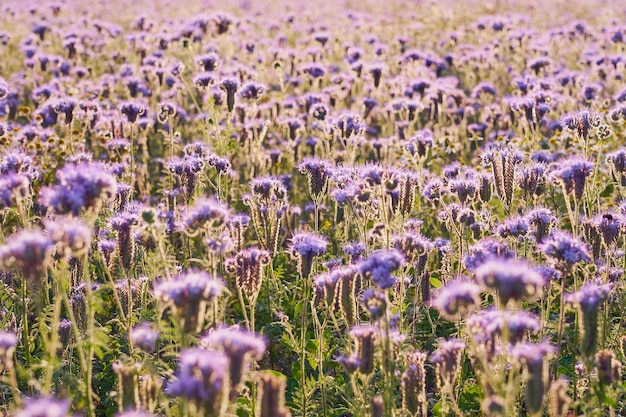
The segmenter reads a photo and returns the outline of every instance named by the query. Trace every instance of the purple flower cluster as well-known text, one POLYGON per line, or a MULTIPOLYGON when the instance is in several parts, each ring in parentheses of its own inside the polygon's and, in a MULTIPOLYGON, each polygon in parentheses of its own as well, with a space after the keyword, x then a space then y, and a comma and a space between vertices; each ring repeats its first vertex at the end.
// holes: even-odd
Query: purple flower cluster
POLYGON ((373 252, 369 257, 361 261, 358 265, 360 273, 365 277, 371 278, 374 283, 381 289, 390 289, 396 282, 397 278, 392 274, 404 265, 406 260, 402 253, 395 249, 386 250, 382 249, 373 252))

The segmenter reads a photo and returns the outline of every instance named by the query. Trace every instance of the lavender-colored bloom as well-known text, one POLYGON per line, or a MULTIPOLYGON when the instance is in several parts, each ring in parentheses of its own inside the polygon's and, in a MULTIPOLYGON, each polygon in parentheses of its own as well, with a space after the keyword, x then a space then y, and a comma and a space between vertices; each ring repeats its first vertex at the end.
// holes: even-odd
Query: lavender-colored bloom
POLYGON ((227 271, 235 275, 237 288, 242 290, 243 294, 250 300, 255 300, 259 293, 261 287, 263 267, 271 262, 271 257, 268 251, 253 247, 245 249, 239 251, 234 257, 230 258, 225 261, 225 267, 227 271))
POLYGON ((21 201, 29 196, 31 187, 29 178, 27 176, 19 174, 9 174, 7 175, 0 176, 0 210, 12 207, 19 201, 21 201))
POLYGON ((42 188, 40 195, 39 202, 59 214, 65 214, 70 213, 76 216, 84 209, 98 208, 101 202, 112 199, 115 195, 117 188, 117 182, 114 176, 106 171, 103 165, 93 163, 89 164, 80 164, 76 166, 67 166, 57 172, 56 176, 59 184, 42 188))
POLYGON ((298 166, 299 171, 307 176, 310 195, 315 199, 319 199, 326 190, 332 167, 330 163, 324 160, 317 158, 305 158, 298 166))
POLYGON ((311 271, 313 258, 322 255, 326 252, 326 248, 328 244, 328 240, 323 236, 312 233, 310 232, 302 231, 294 234, 294 235, 291 239, 290 249, 297 257, 299 270, 303 278, 307 279, 311 271))
POLYGON ((14 363, 13 357, 18 341, 17 337, 14 333, 10 332, 0 331, 0 371, 13 367, 14 363))
POLYGON ((202 324, 203 318, 205 312, 206 304, 213 301, 222 294, 225 287, 222 281, 213 277, 208 273, 200 271, 189 270, 169 280, 162 281, 154 286, 154 296, 164 304, 173 306, 174 312, 182 322, 186 331, 192 331, 202 324))
POLYGON ((567 296, 567 301, 572 304, 577 306, 584 310, 590 310, 597 309, 600 304, 607 298, 613 288, 613 283, 602 284, 588 283, 582 286, 580 290, 567 296))
POLYGON ((549 259, 552 264, 562 273, 567 273, 576 263, 583 262, 590 262, 591 260, 589 249, 587 245, 575 238, 569 233, 559 230, 555 230, 544 241, 539 248, 549 259))
POLYGON ((511 351, 511 356, 525 365, 527 370, 525 392, 525 399, 526 407, 530 413, 535 414, 542 410, 545 392, 544 371, 544 358, 555 350, 553 347, 544 342, 539 344, 529 343, 523 343, 515 345, 511 351))
POLYGON ((90 248, 93 235, 93 230, 85 223, 81 219, 69 218, 71 219, 58 220, 53 222, 49 221, 45 222, 46 230, 52 240, 56 245, 56 254, 59 256, 72 256, 77 257, 87 253, 90 248))
POLYGON ((510 300, 519 301, 526 297, 533 298, 541 294, 542 288, 545 284, 543 277, 524 263, 512 260, 489 260, 475 270, 476 277, 480 284, 485 288, 495 289, 502 306, 506 306, 510 300))
POLYGON ((39 276, 44 273, 50 262, 50 255, 54 247, 54 243, 49 236, 38 230, 23 230, 10 236, 0 248, 0 266, 4 269, 16 269, 21 270, 27 280, 31 280, 39 276))
POLYGON ((533 235, 537 244, 542 243, 544 239, 548 234, 552 226, 558 221, 549 209, 545 208, 536 208, 529 212, 524 217, 531 227, 531 232, 533 235))
POLYGON ((446 284, 438 293, 431 306, 440 312, 442 316, 448 320, 453 321, 457 319, 459 315, 464 315, 472 309, 479 306, 481 301, 480 297, 481 289, 477 284, 469 281, 453 281, 446 284))
POLYGON ((47 398, 40 398, 38 399, 29 401, 22 410, 18 411, 15 417, 67 417, 69 410, 69 404, 66 400, 61 402, 47 398))
POLYGON ((430 356, 430 361, 436 364, 436 372, 438 379, 439 387, 449 387, 453 385, 460 367, 461 355, 466 346, 464 342, 460 339, 448 339, 440 342, 437 350, 430 356))
POLYGON ((594 164, 579 157, 573 157, 559 163, 555 167, 549 174, 549 179, 563 186, 566 193, 573 193, 576 199, 581 200, 584 192, 586 179, 591 175, 594 169, 594 164))
POLYGON ((202 228, 213 227, 219 227, 227 221, 231 213, 231 211, 227 204, 211 198, 200 198, 195 201, 193 206, 189 207, 183 216, 181 221, 180 228, 190 235, 197 234, 202 228))
POLYGON ((223 351, 229 359, 229 363, 231 390, 231 399, 235 398, 241 388, 243 376, 249 366, 249 360, 261 360, 266 350, 266 344, 263 339, 245 330, 238 327, 230 327, 213 330, 201 340, 202 345, 213 349, 217 349, 223 351))
POLYGON ((365 253, 367 249, 366 245, 362 242, 350 242, 342 245, 342 251, 350 257, 350 262, 355 263, 360 260, 365 253))
POLYGON ((258 101, 263 95, 267 87, 262 84, 250 81, 243 84, 239 92, 240 97, 246 100, 253 101, 258 101))
POLYGON ((613 283, 602 284, 588 283, 582 286, 580 290, 567 296, 567 302, 579 308, 579 326, 582 336, 580 339, 580 347, 582 355, 589 359, 595 354, 598 343, 598 318, 601 305, 609 295, 613 288, 613 283))
POLYGON ((493 259, 509 259, 514 257, 514 253, 507 245, 500 241, 492 238, 487 238, 474 245, 469 248, 469 253, 464 257, 463 262, 464 265, 470 272, 475 270, 487 261, 493 259))
POLYGON ((623 220, 620 215, 607 213, 606 214, 596 215, 592 220, 592 222, 602 237, 603 242, 607 247, 617 241, 622 231, 623 225, 623 220))
POLYGON ((581 110, 577 112, 565 114, 561 119, 562 125, 568 129, 575 131, 578 135, 580 139, 585 140, 589 137, 590 132, 593 127, 596 127, 600 124, 601 120, 600 116, 588 110, 581 110))
POLYGON ((498 226, 497 231, 498 235, 503 238, 512 237, 520 239, 526 236, 529 230, 529 226, 525 218, 520 216, 518 216, 511 218, 507 219, 504 223, 498 226))
POLYGON ((154 351, 159 334, 149 323, 144 323, 140 325, 133 328, 131 332, 130 337, 132 344, 145 352, 150 353, 154 351))
POLYGON ((391 274, 406 264, 406 260, 401 252, 395 249, 386 250, 382 249, 373 252, 369 257, 361 261, 358 265, 360 273, 365 277, 370 277, 375 284, 381 289, 387 289, 392 287, 396 281, 396 277, 391 274))
POLYGON ((176 374, 177 379, 168 385, 165 390, 168 395, 175 397, 183 397, 195 404, 198 409, 204 411, 203 415, 220 415, 225 405, 225 392, 229 384, 229 359, 224 353, 198 348, 182 350, 179 360, 179 369, 176 374))
POLYGON ((133 123, 137 121, 138 117, 144 115, 147 110, 145 105, 141 103, 137 102, 126 102, 121 105, 120 112, 127 117, 128 122, 133 123))

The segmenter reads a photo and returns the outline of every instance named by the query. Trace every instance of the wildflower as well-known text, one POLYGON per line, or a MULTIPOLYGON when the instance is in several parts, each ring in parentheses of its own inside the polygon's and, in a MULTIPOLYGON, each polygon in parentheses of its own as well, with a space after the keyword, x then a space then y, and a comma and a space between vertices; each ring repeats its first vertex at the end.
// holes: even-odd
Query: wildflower
POLYGON ((301 231, 303 232, 297 232, 291 239, 290 250, 297 255, 298 261, 298 269, 304 279, 307 279, 311 273, 312 263, 314 257, 323 255, 326 251, 326 247, 329 243, 325 237, 309 232, 301 231))
POLYGON ((337 268, 330 272, 330 279, 335 285, 332 301, 333 312, 339 311, 349 327, 354 325, 357 317, 356 294, 358 267, 355 265, 349 265, 337 268))
POLYGON ((578 135, 580 139, 585 141, 588 139, 591 129, 598 126, 600 124, 601 120, 600 116, 588 110, 581 110, 577 112, 565 114, 561 119, 562 125, 568 129, 575 131, 578 135))
POLYGON ((16 335, 11 332, 0 331, 0 371, 12 368, 14 363, 13 357, 18 340, 16 335))
POLYGON ((567 381, 563 376, 552 383, 548 395, 548 413, 550 417, 562 417, 568 414, 572 400, 567 394, 568 385, 567 381))
POLYGON ((451 191, 456 194, 461 204, 467 204, 465 203, 474 199, 477 193, 477 189, 478 185, 475 181, 466 179, 454 179, 448 183, 451 191))
POLYGON ((554 351, 553 347, 544 343, 539 344, 527 343, 522 343, 514 346, 511 352, 511 356, 525 365, 526 369, 526 377, 525 398, 527 410, 532 414, 538 413, 542 409, 545 391, 545 384, 546 376, 544 370, 544 359, 546 355, 554 351))
POLYGON ((197 415, 217 416, 223 414, 227 405, 225 390, 230 384, 228 371, 229 365, 228 357, 224 353, 197 348, 182 350, 179 359, 179 367, 176 380, 168 385, 165 392, 170 396, 186 398, 194 407, 197 415))
POLYGON ((138 223, 139 219, 138 214, 132 211, 116 212, 109 220, 109 224, 112 230, 116 231, 118 256, 124 269, 128 271, 132 268, 132 263, 134 259, 135 249, 136 245, 132 233, 134 226, 138 223))
POLYGON ((620 235, 622 230, 623 224, 621 216, 614 214, 607 213, 595 216, 592 220, 593 223, 602 237, 602 241, 607 248, 613 243, 616 242, 620 235))
POLYGON ((177 109, 176 105, 171 102, 164 101, 159 104, 159 109, 158 113, 157 118, 160 123, 165 123, 176 115, 177 109))
POLYGON ((113 362, 112 367, 118 378, 118 392, 119 396, 118 401, 120 410, 129 409, 136 409, 139 402, 139 395, 137 381, 137 375, 142 366, 138 363, 131 363, 113 362))
POLYGON ((210 53, 196 57, 197 62, 201 67, 203 71, 212 72, 219 68, 221 64, 221 60, 219 56, 215 53, 210 53))
POLYGON ((401 378, 402 409, 408 411, 410 415, 414 416, 419 415, 423 416, 427 414, 426 383, 426 377, 425 362, 427 358, 427 354, 419 351, 415 351, 407 354, 406 358, 407 364, 407 369, 402 373, 401 378))
POLYGON ((591 175, 594 169, 594 164, 578 157, 573 157, 563 161, 561 161, 549 175, 550 180, 560 184, 568 195, 572 193, 579 202, 582 199, 585 188, 586 179, 591 175))
POLYGON ((120 111, 123 115, 125 115, 129 123, 134 123, 137 121, 138 117, 144 115, 146 112, 146 107, 142 103, 136 102, 127 102, 122 104, 120 111))
POLYGON ((533 165, 527 166, 521 168, 518 175, 518 184, 524 193, 524 197, 532 197, 540 195, 543 193, 545 184, 545 165, 540 163, 534 163, 533 165))
POLYGON ((225 223, 228 219, 231 211, 227 204, 211 198, 198 198, 190 208, 185 212, 181 221, 181 229, 192 236, 197 235, 202 229, 207 230, 218 227, 225 223))
POLYGON ((174 313, 182 324, 185 331, 192 331, 197 328, 202 324, 207 304, 213 301, 222 294, 224 287, 223 283, 206 272, 190 270, 168 280, 163 281, 155 285, 154 292, 155 297, 165 304, 172 306, 174 313))
POLYGON ((47 398, 41 398, 29 401, 22 410, 18 411, 15 417, 67 417, 69 410, 69 403, 65 401, 61 401, 61 402, 47 398))
POLYGON ((224 352, 229 360, 229 371, 231 388, 230 393, 231 400, 234 400, 238 394, 243 384, 243 376, 249 367, 249 363, 251 359, 258 360, 262 359, 266 349, 266 343, 259 337, 243 329, 236 327, 222 328, 212 331, 201 340, 202 345, 214 349, 218 349, 224 352))
POLYGON ((374 252, 367 258, 363 260, 359 263, 359 272, 365 277, 370 277, 377 286, 382 289, 387 289, 393 286, 396 281, 395 277, 390 274, 404 265, 406 261, 404 256, 396 249, 385 250, 385 248, 374 252))
POLYGON ((368 375, 372 373, 374 369, 374 365, 375 341, 377 333, 377 328, 369 323, 352 327, 349 333, 355 344, 355 350, 352 356, 355 362, 358 363, 358 371, 365 375, 368 375))
POLYGON ((220 88, 226 93, 227 97, 227 106, 229 114, 233 110, 235 102, 235 94, 239 88, 239 82, 234 78, 224 78, 220 84, 220 88))
POLYGON ((7 208, 13 207, 20 203, 30 195, 31 184, 29 179, 27 176, 18 174, 9 174, 7 175, 0 176, 0 210, 7 208))
POLYGON ((548 235, 552 226, 556 223, 557 219, 548 208, 536 208, 529 212, 524 217, 531 227, 531 232, 534 237, 535 242, 538 244, 543 243, 544 240, 548 235))
POLYGON ((250 183, 252 194, 243 196, 243 202, 250 207, 252 222, 258 238, 263 248, 271 252, 275 252, 277 248, 278 240, 282 218, 288 202, 288 196, 286 187, 280 179, 272 177, 262 177, 253 179, 250 183))
POLYGON ((259 378, 258 406, 257 415, 260 417, 291 417, 291 414, 285 404, 286 377, 280 374, 280 376, 273 372, 262 372, 259 378))
POLYGON ((540 295, 545 284, 543 277, 529 267, 524 263, 511 260, 491 260, 486 262, 475 270, 476 277, 480 284, 485 288, 495 289, 503 308, 511 300, 518 302, 525 297, 533 298, 540 295))
POLYGON ((0 246, 0 266, 4 269, 16 269, 22 272, 26 280, 30 282, 40 278, 50 264, 50 255, 54 247, 54 243, 49 237, 40 230, 23 230, 8 237, 4 245, 0 246))
POLYGON ((185 155, 183 158, 175 157, 169 160, 166 164, 167 169, 174 174, 179 177, 188 199, 192 197, 195 190, 197 175, 203 168, 206 162, 201 158, 194 155, 185 155))
POLYGON ((327 161, 316 158, 305 158, 298 166, 299 171, 303 174, 307 175, 310 196, 315 200, 319 200, 326 191, 331 170, 331 166, 327 161))
POLYGON ((598 378, 601 385, 606 386, 611 384, 617 381, 621 381, 622 363, 615 358, 615 352, 605 349, 596 353, 596 360, 598 371, 598 378))
POLYGON ((549 259, 552 264, 563 274, 569 272, 574 265, 580 262, 591 262, 589 250, 587 245, 572 237, 569 233, 560 230, 558 231, 553 231, 548 238, 545 239, 539 248, 549 259))
POLYGON ((266 89, 266 87, 262 84, 250 81, 251 82, 244 83, 239 92, 240 97, 246 100, 251 101, 258 101, 262 96, 266 89))
POLYGON ((608 154, 606 159, 609 164, 611 168, 611 171, 615 179, 619 179, 619 181, 622 186, 626 186, 626 148, 622 148, 612 153, 608 154))
POLYGON ((581 353, 588 358, 595 354, 598 341, 598 320, 599 308, 611 291, 613 287, 613 283, 604 284, 600 285, 592 283, 588 283, 581 286, 580 290, 567 296, 567 302, 577 307, 579 311, 579 325, 582 336, 580 341, 581 345, 581 353))
POLYGON ((206 90, 208 89, 217 83, 217 77, 214 73, 208 72, 204 72, 198 74, 193 77, 193 82, 196 88, 200 90, 206 90))
POLYGON ((437 350, 430 356, 430 361, 436 364, 436 372, 439 389, 451 390, 457 375, 460 368, 461 354, 466 346, 462 340, 458 339, 448 339, 440 342, 437 350))
POLYGON ((91 228, 80 219, 70 218, 71 219, 58 220, 53 222, 49 221, 45 222, 46 230, 56 246, 56 254, 59 256, 69 256, 78 257, 85 254, 89 251, 91 244, 93 232, 91 228))
POLYGON ((384 399, 381 394, 376 394, 370 398, 370 413, 371 417, 384 417, 385 413, 385 408, 384 399))
POLYGON ((249 248, 241 250, 233 257, 226 260, 225 267, 227 271, 235 275, 237 288, 240 289, 250 302, 254 303, 259 293, 261 287, 263 267, 271 262, 270 252, 256 248, 249 248))
POLYGON ((474 271, 483 264, 488 261, 494 259, 510 259, 514 257, 514 254, 507 245, 500 241, 492 238, 488 238, 482 240, 469 248, 469 253, 464 257, 463 262, 464 266, 470 271, 474 271))
POLYGON ((511 148, 506 148, 502 149, 494 148, 484 153, 482 157, 485 162, 491 166, 497 192, 502 202, 505 207, 510 207, 512 200, 515 181, 515 172, 516 166, 522 162, 523 156, 520 152, 511 148))
POLYGON ((56 175, 59 185, 45 187, 41 190, 39 200, 40 204, 53 210, 59 214, 72 214, 77 217, 81 210, 98 209, 103 202, 114 198, 117 188, 117 182, 114 176, 106 171, 102 165, 93 163, 83 163, 76 166, 67 166, 58 171, 56 175))
POLYGON ((342 251, 347 255, 348 255, 350 259, 350 263, 357 263, 362 257, 366 252, 366 245, 361 242, 348 242, 342 247, 342 251))
POLYGON ((151 353, 154 352, 155 346, 159 335, 157 330, 153 329, 151 325, 147 323, 144 323, 140 325, 133 328, 130 335, 130 338, 133 345, 147 353, 151 353))
POLYGON ((471 310, 480 305, 480 295, 481 291, 479 286, 473 282, 465 281, 453 281, 446 284, 439 292, 437 296, 432 302, 432 306, 441 313, 442 316, 448 320, 453 321, 460 315, 462 316, 471 310))
POLYGON ((518 239, 523 239, 527 235, 529 230, 529 226, 525 218, 520 216, 516 216, 508 219, 502 224, 499 225, 497 229, 497 233, 500 237, 504 238, 511 237, 518 239))

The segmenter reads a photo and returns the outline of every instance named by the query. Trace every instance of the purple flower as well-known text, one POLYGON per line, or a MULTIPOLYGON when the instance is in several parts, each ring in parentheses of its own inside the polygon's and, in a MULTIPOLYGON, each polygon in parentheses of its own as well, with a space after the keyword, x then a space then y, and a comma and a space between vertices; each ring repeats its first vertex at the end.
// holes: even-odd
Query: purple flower
POLYGON ((478 281, 484 288, 495 289, 502 306, 506 306, 510 300, 519 302, 526 297, 533 298, 541 294, 542 288, 545 284, 543 277, 524 263, 512 260, 489 260, 475 270, 475 274, 478 281))
POLYGON ((235 275, 237 288, 241 289, 249 300, 255 300, 259 293, 261 287, 263 267, 271 262, 271 257, 268 251, 254 247, 245 249, 239 251, 234 257, 230 258, 225 261, 225 267, 227 271, 235 275))
POLYGON ((583 262, 591 262, 589 249, 587 245, 577 239, 573 238, 570 233, 555 229, 539 248, 550 260, 553 265, 563 273, 567 273, 576 263, 583 262))
POLYGON ((214 278, 208 273, 201 271, 189 270, 169 280, 162 281, 155 285, 154 292, 155 297, 165 304, 173 307, 174 312, 182 322, 186 331, 191 331, 198 328, 202 323, 204 319, 206 304, 213 301, 221 295, 224 289, 224 284, 221 280, 214 278))
POLYGON ((467 281, 451 281, 446 284, 438 293, 432 304, 435 309, 440 312, 442 316, 448 320, 453 321, 457 319, 459 315, 464 315, 470 310, 479 306, 481 301, 480 297, 481 289, 477 284, 467 281))
POLYGON ((193 205, 187 209, 181 221, 180 228, 187 233, 191 235, 196 235, 202 228, 218 227, 227 221, 231 213, 231 211, 228 205, 213 198, 200 198, 195 201, 193 205))
POLYGON ((507 219, 504 223, 498 226, 497 231, 498 235, 503 238, 512 237, 520 239, 527 235, 529 230, 529 226, 527 220, 523 217, 518 216, 511 218, 507 219))
POLYGON ((40 195, 39 202, 59 214, 71 214, 78 216, 82 209, 97 209, 102 202, 111 199, 116 195, 117 187, 117 182, 114 176, 106 171, 103 165, 92 163, 85 163, 75 166, 67 166, 57 172, 56 176, 59 184, 42 188, 40 195))
POLYGON ((0 266, 4 269, 16 269, 21 270, 27 280, 31 280, 44 273, 50 262, 50 255, 54 247, 54 243, 49 236, 39 230, 23 230, 10 236, 0 248, 0 266))
POLYGON ((291 239, 290 250, 302 257, 322 256, 326 251, 326 247, 328 243, 327 239, 323 236, 314 234, 314 233, 303 231, 295 234, 291 239))
POLYGON ((93 229, 79 219, 71 218, 54 221, 45 221, 46 230, 52 240, 56 245, 56 254, 59 256, 71 256, 78 257, 89 252, 93 235, 93 229))
POLYGON ((224 353, 198 348, 183 350, 180 355, 178 372, 176 374, 177 379, 168 385, 165 390, 168 395, 175 397, 183 397, 195 404, 199 409, 206 412, 201 415, 219 415, 225 403, 225 391, 229 383, 229 359, 224 353))
POLYGON ((144 323, 140 325, 133 328, 130 335, 130 338, 134 346, 148 353, 153 352, 159 335, 158 331, 154 329, 149 323, 144 323))
POLYGON ((607 298, 613 288, 613 283, 602 284, 588 283, 582 286, 579 291, 573 293, 567 296, 566 301, 580 308, 585 311, 597 309, 602 302, 607 298))
POLYGON ((224 352, 229 360, 229 369, 231 388, 231 399, 238 394, 241 387, 243 376, 249 366, 250 359, 258 360, 262 359, 266 349, 266 344, 263 339, 244 329, 237 327, 232 327, 228 328, 222 328, 212 331, 201 340, 202 345, 212 349, 218 349, 224 352))
POLYGON ((514 257, 514 253, 509 249, 507 245, 498 240, 490 238, 487 238, 474 245, 469 248, 469 253, 464 257, 463 262, 464 265, 470 272, 475 270, 487 261, 493 259, 509 259, 514 257))
POLYGON ((366 277, 370 277, 379 288, 384 289, 390 288, 396 283, 396 278, 391 274, 404 265, 406 261, 402 253, 395 249, 386 250, 382 249, 373 252, 369 257, 361 261, 358 265, 360 273, 366 277))
POLYGON ((69 404, 66 400, 61 402, 48 398, 41 398, 34 400, 30 400, 23 409, 17 412, 16 417, 64 417, 68 416, 69 408, 69 404))
POLYGON ((430 360, 431 362, 436 364, 436 372, 440 386, 441 387, 452 386, 460 368, 461 354, 467 345, 462 340, 453 338, 441 341, 439 344, 438 349, 431 355, 430 360))
POLYGON ((594 164, 579 157, 572 157, 557 164, 549 175, 550 180, 558 183, 562 185, 566 193, 573 193, 576 199, 581 200, 584 192, 586 179, 591 175, 594 169, 594 164))

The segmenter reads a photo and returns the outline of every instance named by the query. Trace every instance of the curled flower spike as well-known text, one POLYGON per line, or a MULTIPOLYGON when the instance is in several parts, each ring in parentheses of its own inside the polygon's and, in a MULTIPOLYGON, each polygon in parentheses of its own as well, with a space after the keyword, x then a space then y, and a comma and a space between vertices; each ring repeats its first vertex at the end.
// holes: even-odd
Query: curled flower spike
POLYGON ((601 284, 588 283, 582 286, 580 290, 567 296, 566 300, 570 303, 578 308, 580 316, 579 321, 579 325, 582 336, 580 341, 581 345, 581 353, 588 358, 592 357, 595 353, 598 342, 598 321, 599 307, 606 299, 610 293, 613 287, 613 283, 601 284))
POLYGON ((291 240, 290 249, 298 258, 298 265, 300 273, 305 280, 311 273, 312 262, 314 257, 323 255, 326 251, 328 243, 327 239, 323 236, 314 234, 314 233, 304 231, 294 234, 291 240))

